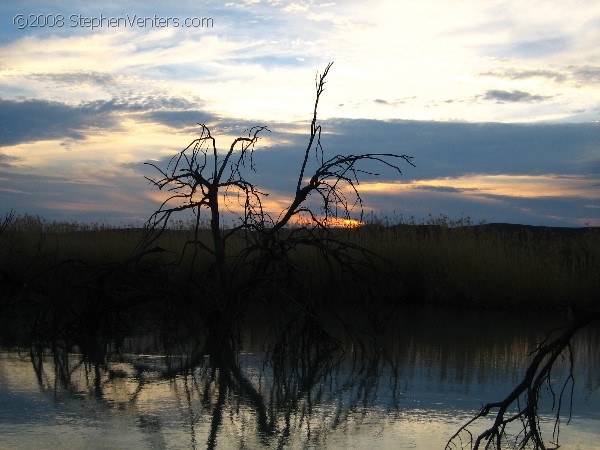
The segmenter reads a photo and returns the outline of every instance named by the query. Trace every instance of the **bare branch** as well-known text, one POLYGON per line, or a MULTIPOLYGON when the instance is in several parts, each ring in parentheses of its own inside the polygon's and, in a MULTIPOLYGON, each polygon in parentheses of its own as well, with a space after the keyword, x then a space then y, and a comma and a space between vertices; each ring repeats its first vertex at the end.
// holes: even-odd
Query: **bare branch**
POLYGON ((317 118, 318 104, 325 85, 325 79, 333 63, 331 61, 326 67, 322 75, 320 77, 317 73, 316 82, 316 96, 313 113, 309 142, 306 148, 303 161, 299 175, 296 192, 300 191, 300 187, 303 179, 306 166, 310 151, 313 147, 315 140, 317 140, 316 149, 322 151, 321 142, 320 144, 321 127, 317 125, 317 118))
POLYGON ((476 450, 481 446, 485 449, 495 448, 500 449, 503 441, 507 436, 507 426, 517 420, 521 421, 521 429, 518 435, 517 448, 524 448, 531 443, 537 449, 555 449, 559 447, 558 441, 563 399, 567 387, 573 385, 573 370, 574 364, 571 343, 573 337, 577 332, 591 323, 600 319, 600 310, 596 309, 588 312, 585 316, 580 317, 553 339, 551 334, 538 346, 521 382, 505 399, 484 405, 476 415, 457 430, 446 445, 445 449, 460 448, 468 448, 476 450), (556 405, 556 410, 553 437, 555 444, 550 447, 545 444, 539 425, 539 407, 538 402, 543 386, 547 385, 551 394, 556 402, 556 395, 552 386, 551 372, 558 358, 562 356, 564 352, 568 353, 570 367, 569 374, 563 383, 558 396, 558 403, 553 402, 553 410, 556 405), (483 431, 473 441, 473 434, 467 429, 479 419, 487 416, 495 410, 495 418, 492 426, 483 431), (468 447, 463 444, 462 434, 468 435, 468 447), (511 415, 508 408, 518 405, 517 411, 511 415), (524 406, 520 407, 521 398, 525 400, 524 406))

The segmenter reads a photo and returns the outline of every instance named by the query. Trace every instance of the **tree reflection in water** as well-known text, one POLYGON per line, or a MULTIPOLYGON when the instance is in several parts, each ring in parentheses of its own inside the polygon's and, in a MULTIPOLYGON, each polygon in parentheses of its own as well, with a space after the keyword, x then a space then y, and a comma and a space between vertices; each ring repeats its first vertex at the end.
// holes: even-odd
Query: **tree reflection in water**
MULTIPOLYGON (((210 333, 210 326, 194 316, 193 322, 173 327, 171 318, 150 328, 159 332, 127 337, 124 333, 108 335, 95 326, 96 334, 82 332, 40 336, 31 347, 31 360, 40 388, 58 397, 65 396, 93 399, 111 409, 137 413, 139 428, 150 435, 160 435, 163 420, 174 421, 173 417, 161 417, 159 408, 153 412, 152 400, 173 396, 178 406, 180 421, 188 428, 191 447, 215 448, 225 423, 245 440, 257 439, 260 445, 283 447, 303 433, 305 440, 318 442, 323 433, 344 423, 353 411, 362 410, 365 417, 376 396, 382 368, 387 363, 373 344, 376 340, 372 330, 350 331, 349 324, 339 320, 332 327, 310 312, 303 309, 263 325, 238 327, 227 333, 210 333), (208 424, 207 437, 200 438, 198 427, 208 424), (247 348, 260 334, 259 348, 251 351, 247 348)), ((388 408, 394 407, 396 399, 392 398, 388 408)))
MULTIPOLYGON (((107 410, 136 417, 137 426, 154 448, 172 447, 173 433, 188 437, 179 446, 195 448, 255 447, 323 446, 332 431, 380 422, 382 428, 411 406, 410 389, 414 384, 426 384, 435 378, 464 386, 467 392, 472 383, 494 383, 494 376, 519 379, 522 365, 542 333, 538 330, 527 330, 513 335, 507 322, 493 330, 485 317, 477 317, 480 328, 458 326, 450 314, 430 314, 417 311, 402 312, 397 316, 382 314, 377 317, 364 311, 342 317, 339 312, 300 310, 274 314, 260 313, 238 326, 219 333, 198 315, 183 314, 174 320, 172 315, 163 315, 160 322, 130 327, 131 332, 104 333, 99 325, 93 334, 79 332, 40 335, 31 348, 31 360, 40 388, 58 398, 67 397, 93 402, 107 410)), ((586 344, 575 347, 576 358, 589 357, 598 337, 596 332, 586 344)), ((476 399, 467 398, 464 405, 472 411, 479 406, 476 399)), ((425 399, 419 399, 421 409, 427 407, 425 399)), ((598 383, 593 376, 585 383, 598 383)), ((591 360, 599 360, 595 350, 591 360)))

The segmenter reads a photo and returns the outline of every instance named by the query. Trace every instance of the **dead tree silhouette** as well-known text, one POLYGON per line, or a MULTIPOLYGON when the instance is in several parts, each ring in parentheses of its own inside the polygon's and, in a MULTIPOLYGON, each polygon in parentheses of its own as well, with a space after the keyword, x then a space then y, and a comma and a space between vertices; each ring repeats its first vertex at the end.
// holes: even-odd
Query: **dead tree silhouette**
POLYGON ((303 153, 295 191, 288 206, 276 217, 263 208, 263 199, 268 195, 247 177, 247 171, 257 171, 253 159, 254 149, 262 134, 269 131, 266 126, 256 126, 246 131, 246 135, 235 139, 226 152, 221 154, 207 124, 200 124, 200 136, 172 158, 164 170, 149 162, 161 175, 157 178, 148 178, 151 184, 161 190, 168 191, 170 195, 151 216, 146 224, 148 232, 141 246, 146 248, 167 228, 172 215, 184 211, 193 211, 195 222, 194 237, 187 243, 194 248, 194 262, 200 251, 206 252, 212 261, 211 280, 219 309, 224 313, 241 290, 248 289, 248 283, 255 285, 269 283, 269 271, 274 264, 294 270, 294 264, 288 254, 299 246, 309 246, 341 264, 348 263, 349 248, 361 250, 337 238, 331 232, 329 224, 332 219, 350 219, 352 213, 357 211, 361 219, 363 205, 359 190, 359 175, 364 173, 378 175, 358 167, 367 162, 383 165, 401 174, 400 162, 413 165, 411 156, 393 153, 340 154, 327 158, 321 143, 321 126, 318 122, 318 107, 332 63, 328 63, 322 74, 316 76, 316 94, 308 143, 303 153), (243 212, 237 214, 237 221, 233 227, 224 230, 221 221, 221 214, 224 209, 235 213, 227 204, 235 200, 243 212), (208 212, 211 240, 202 240, 201 232, 201 212, 208 212), (227 256, 228 245, 232 240, 243 241, 245 246, 232 257, 227 256), (316 169, 310 172, 308 162, 312 154, 316 160, 316 169), (320 211, 307 203, 315 197, 320 201, 320 211), (240 274, 245 272, 252 266, 252 277, 242 280, 240 274), (300 226, 296 220, 302 216, 305 220, 300 226))

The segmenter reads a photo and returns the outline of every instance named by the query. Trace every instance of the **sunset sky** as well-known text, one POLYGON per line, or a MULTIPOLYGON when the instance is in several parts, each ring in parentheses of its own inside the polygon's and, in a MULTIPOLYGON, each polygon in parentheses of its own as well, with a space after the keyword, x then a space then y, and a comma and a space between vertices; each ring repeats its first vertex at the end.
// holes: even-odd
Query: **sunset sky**
POLYGON ((255 124, 269 127, 256 147, 257 174, 252 178, 270 196, 265 204, 277 214, 293 191, 307 140, 315 93, 315 75, 333 61, 319 110, 323 131, 322 142, 326 155, 388 152, 412 155, 416 167, 402 165, 402 175, 386 169, 377 178, 366 174, 360 186, 366 212, 390 217, 469 216, 478 221, 571 226, 600 225, 600 2, 596 1, 336 1, 196 1, 163 2, 1 1, 0 22, 0 213, 38 214, 51 220, 97 221, 113 224, 142 223, 159 204, 160 197, 143 176, 154 174, 143 162, 151 161, 160 166, 197 136, 198 122, 208 124, 221 150, 255 124))

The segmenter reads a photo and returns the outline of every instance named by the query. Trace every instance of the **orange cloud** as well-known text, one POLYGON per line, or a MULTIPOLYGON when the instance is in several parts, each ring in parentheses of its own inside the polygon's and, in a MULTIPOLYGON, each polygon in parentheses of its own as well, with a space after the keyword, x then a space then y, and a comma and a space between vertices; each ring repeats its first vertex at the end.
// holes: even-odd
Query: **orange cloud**
POLYGON ((404 191, 432 188, 442 190, 446 189, 450 191, 455 190, 463 194, 476 196, 485 195, 522 197, 527 198, 554 197, 578 197, 592 199, 597 199, 600 195, 599 180, 578 176, 546 174, 547 175, 469 175, 453 178, 443 178, 424 180, 414 180, 409 183, 395 182, 370 182, 361 183, 360 188, 361 192, 384 194, 400 194, 404 191))

